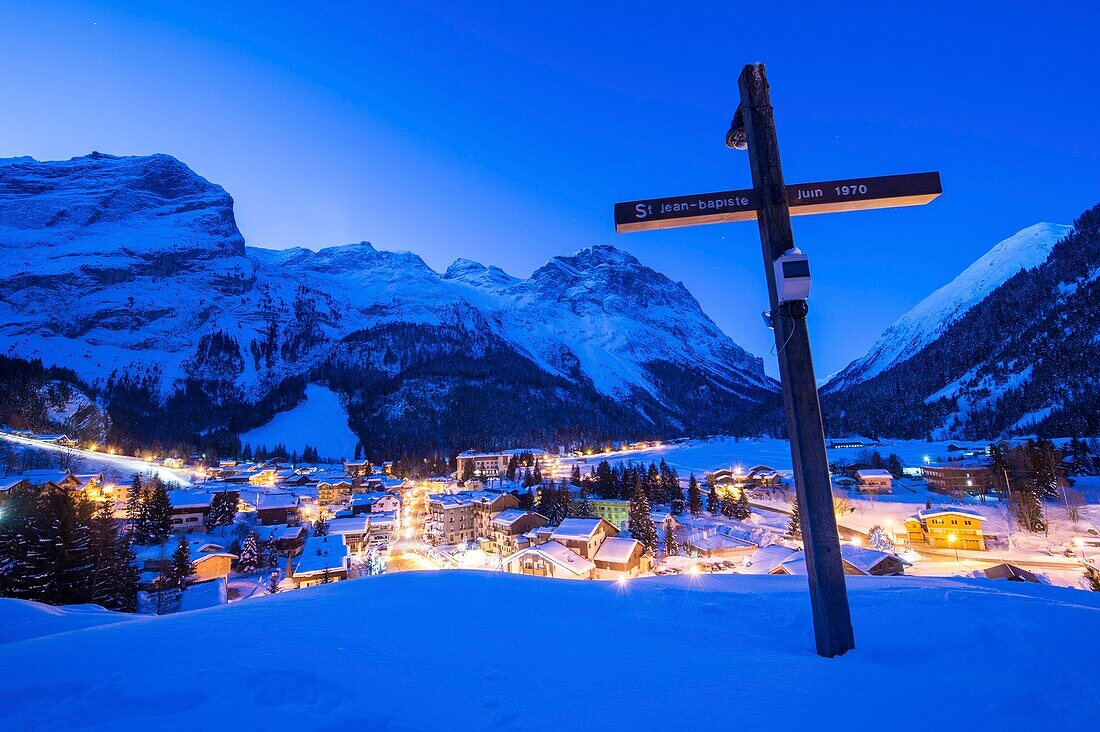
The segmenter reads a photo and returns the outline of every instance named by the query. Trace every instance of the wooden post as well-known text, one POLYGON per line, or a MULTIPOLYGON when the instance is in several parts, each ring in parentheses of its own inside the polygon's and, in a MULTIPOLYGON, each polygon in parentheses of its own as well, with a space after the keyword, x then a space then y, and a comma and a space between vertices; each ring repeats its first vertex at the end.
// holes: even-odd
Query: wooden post
POLYGON ((855 647, 830 483, 820 409, 803 302, 779 304, 773 262, 794 245, 787 194, 782 172, 769 88, 763 63, 747 65, 738 79, 753 183, 762 198, 757 217, 769 293, 777 353, 791 446, 802 536, 805 551, 817 651, 823 657, 839 656, 855 647))

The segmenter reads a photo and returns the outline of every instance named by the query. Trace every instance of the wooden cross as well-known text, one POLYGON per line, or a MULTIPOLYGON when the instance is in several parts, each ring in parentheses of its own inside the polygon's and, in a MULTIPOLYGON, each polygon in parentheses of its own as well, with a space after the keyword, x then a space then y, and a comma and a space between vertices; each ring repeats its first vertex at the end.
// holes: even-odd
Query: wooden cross
POLYGON ((784 184, 769 88, 763 64, 746 65, 739 78, 740 102, 738 118, 743 118, 753 189, 616 203, 615 224, 618 233, 757 219, 762 247, 781 382, 790 439, 802 537, 805 551, 817 652, 824 657, 836 657, 855 647, 832 496, 822 419, 805 318, 807 310, 805 300, 780 300, 774 263, 794 247, 790 216, 795 215, 918 205, 929 202, 942 193, 938 172, 830 181, 789 186, 784 184))

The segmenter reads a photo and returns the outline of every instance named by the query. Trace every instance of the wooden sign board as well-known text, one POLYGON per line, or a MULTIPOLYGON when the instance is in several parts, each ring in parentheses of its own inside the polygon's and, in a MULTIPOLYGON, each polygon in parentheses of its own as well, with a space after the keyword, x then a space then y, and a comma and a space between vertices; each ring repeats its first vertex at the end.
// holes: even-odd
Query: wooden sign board
MULTIPOLYGON (((930 172, 877 177, 846 179, 785 186, 791 216, 799 215, 909 206, 926 204, 943 192, 938 172, 930 172)), ((614 207, 615 228, 618 233, 662 229, 704 224, 752 220, 761 206, 758 193, 752 189, 740 190, 618 203, 614 207)))

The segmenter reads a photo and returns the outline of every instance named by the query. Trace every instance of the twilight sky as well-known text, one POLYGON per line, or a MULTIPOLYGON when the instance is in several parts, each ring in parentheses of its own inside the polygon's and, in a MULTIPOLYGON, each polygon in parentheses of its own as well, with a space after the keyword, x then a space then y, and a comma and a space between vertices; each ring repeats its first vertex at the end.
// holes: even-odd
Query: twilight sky
POLYGON ((810 256, 814 274, 810 322, 819 377, 861 355, 887 325, 1003 238, 1039 220, 1066 223, 1100 198, 1100 59, 1095 34, 1100 18, 1094 3, 866 3, 729 3, 478 3, 447 2, 309 3, 39 2, 0 5, 0 68, 5 100, 0 112, 0 155, 63 159, 97 150, 117 154, 170 153, 233 194, 239 226, 251 246, 317 248, 367 239, 381 249, 413 250, 439 271, 462 255, 525 277, 550 257, 597 243, 613 243, 687 286, 722 329, 776 370, 771 337, 758 316, 767 303, 756 227, 751 222, 616 236, 611 222, 614 201, 749 187, 747 158, 722 146, 742 65, 759 59, 768 65, 787 182, 940 170, 946 194, 926 207, 795 218, 795 240, 810 256))

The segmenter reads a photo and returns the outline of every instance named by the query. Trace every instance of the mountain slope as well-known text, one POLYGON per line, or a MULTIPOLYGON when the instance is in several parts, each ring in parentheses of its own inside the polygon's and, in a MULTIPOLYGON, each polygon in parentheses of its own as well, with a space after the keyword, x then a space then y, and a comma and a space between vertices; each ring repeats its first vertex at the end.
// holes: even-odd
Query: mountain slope
POLYGON ((915 306, 883 333, 866 355, 853 362, 829 381, 824 390, 833 391, 864 381, 902 362, 929 344, 949 326, 958 320, 1017 272, 1039 266, 1048 258, 1055 244, 1071 231, 1070 226, 1041 223, 1026 228, 997 244, 949 283, 934 292, 915 306))
POLYGON ((69 368, 107 404, 116 427, 139 439, 168 443, 216 433, 226 441, 298 402, 308 379, 325 382, 344 397, 355 431, 370 446, 400 446, 406 434, 419 434, 418 447, 455 448, 536 436, 547 440, 635 434, 669 434, 699 428, 747 433, 760 430, 759 406, 773 403, 776 385, 763 374, 762 364, 721 333, 687 290, 613 247, 595 247, 552 260, 526 281, 469 260, 458 260, 441 275, 413 253, 380 251, 365 242, 315 251, 247 249, 235 223, 230 195, 169 156, 119 157, 97 154, 62 162, 0 161, 0 352, 69 368), (438 419, 434 436, 425 433, 425 413, 440 415, 445 408, 459 414, 438 419), (495 433, 494 421, 508 426, 495 433))
MULTIPOLYGON (((980 259, 977 271, 1016 272, 992 289, 970 277, 977 268, 971 266, 960 280, 985 296, 963 299, 964 311, 924 308, 924 312, 950 313, 948 317, 910 342, 905 340, 915 331, 894 326, 869 356, 838 374, 824 390, 823 403, 829 430, 835 433, 853 432, 902 437, 952 437, 986 439, 1003 434, 1094 435, 1100 433, 1100 377, 1096 371, 1100 347, 1100 205, 1084 213, 1044 258, 1045 237, 1061 229, 1048 224, 1030 228, 980 259), (892 361, 885 357, 902 340, 914 345, 892 361), (1023 270, 1018 265, 1040 259, 1037 265, 1023 270), (1021 234, 1035 245, 1020 248, 1021 234)), ((953 283, 943 290, 964 295, 966 290, 953 283)), ((909 314, 898 323, 914 323, 909 314)))

